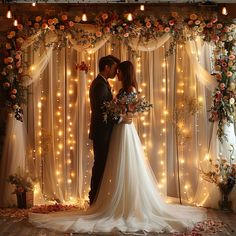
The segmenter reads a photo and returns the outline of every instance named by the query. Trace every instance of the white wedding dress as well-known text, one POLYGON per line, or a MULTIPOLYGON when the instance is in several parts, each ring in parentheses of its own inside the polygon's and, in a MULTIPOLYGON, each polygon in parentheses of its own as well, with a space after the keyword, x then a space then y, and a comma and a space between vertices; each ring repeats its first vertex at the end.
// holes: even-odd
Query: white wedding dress
POLYGON ((29 214, 29 221, 38 227, 48 228, 65 232, 115 232, 113 231, 132 232, 144 231, 151 232, 175 232, 193 228, 194 224, 206 219, 206 212, 204 209, 179 205, 167 204, 160 195, 157 188, 157 183, 149 165, 145 160, 141 142, 133 124, 121 124, 114 125, 111 140, 110 147, 105 170, 100 190, 95 204, 86 211, 51 213, 53 214, 29 214))

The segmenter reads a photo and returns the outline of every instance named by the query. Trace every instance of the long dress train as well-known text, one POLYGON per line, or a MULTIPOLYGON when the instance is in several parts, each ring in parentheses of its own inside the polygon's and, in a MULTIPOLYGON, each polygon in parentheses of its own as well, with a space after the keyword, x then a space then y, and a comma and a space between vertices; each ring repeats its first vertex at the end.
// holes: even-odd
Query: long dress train
POLYGON ((171 232, 184 231, 192 228, 196 223, 206 219, 206 213, 204 209, 186 206, 167 204, 161 196, 157 188, 157 183, 150 167, 147 161, 145 161, 141 142, 133 124, 117 124, 113 129, 109 151, 105 170, 99 193, 96 201, 94 205, 84 212, 64 212, 48 214, 35 214, 33 213, 29 215, 29 221, 39 227, 43 227, 65 232, 110 232, 114 231, 131 232, 145 231, 150 232, 171 232))

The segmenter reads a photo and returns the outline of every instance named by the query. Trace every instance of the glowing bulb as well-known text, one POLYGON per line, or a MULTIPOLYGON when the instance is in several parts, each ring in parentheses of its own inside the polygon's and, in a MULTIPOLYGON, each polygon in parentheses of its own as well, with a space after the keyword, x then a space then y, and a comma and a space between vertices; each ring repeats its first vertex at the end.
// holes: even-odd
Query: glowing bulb
POLYGON ((8 6, 8 8, 6 16, 8 19, 12 18, 12 14, 10 6, 8 6))
POLYGON ((41 108, 42 107, 42 103, 40 102, 38 102, 38 108, 41 108))
POLYGON ((143 11, 145 10, 145 8, 144 4, 141 4, 140 6, 140 10, 143 11))
POLYGON ((228 15, 228 12, 225 6, 222 8, 222 15, 228 15))
POLYGON ((18 24, 18 22, 16 18, 13 23, 14 26, 17 26, 18 24))
POLYGON ((82 21, 86 22, 87 20, 87 16, 85 12, 82 14, 82 21))
POLYGON ((127 19, 128 21, 132 21, 133 19, 133 17, 131 13, 128 13, 127 19))
POLYGON ((34 8, 36 6, 36 2, 33 2, 32 5, 34 8))

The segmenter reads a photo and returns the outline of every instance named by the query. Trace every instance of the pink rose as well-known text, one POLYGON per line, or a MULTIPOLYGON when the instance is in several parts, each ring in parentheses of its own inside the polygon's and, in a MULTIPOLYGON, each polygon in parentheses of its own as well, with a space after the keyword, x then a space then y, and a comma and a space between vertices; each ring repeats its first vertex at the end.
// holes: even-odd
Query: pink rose
POLYGON ((231 31, 230 27, 226 26, 225 25, 224 30, 226 33, 227 33, 231 31))
POLYGON ((62 15, 61 18, 64 22, 65 21, 68 19, 67 15, 62 15))
POLYGON ((10 43, 6 43, 5 47, 7 48, 5 49, 11 49, 12 48, 10 43))
POLYGON ((6 88, 10 87, 10 83, 9 82, 5 82, 4 84, 3 82, 3 86, 6 88))
POLYGON ((98 31, 95 33, 96 37, 101 37, 102 36, 102 32, 100 31, 98 31))
POLYGON ((16 54, 15 57, 16 58, 14 59, 21 60, 21 55, 20 54, 16 54))
POLYGON ((17 90, 16 89, 12 89, 11 93, 14 94, 18 93, 17 92, 17 90))
POLYGON ((64 25, 60 25, 60 30, 64 30, 65 28, 65 26, 64 25))
POLYGON ((219 37, 218 35, 214 35, 213 34, 212 39, 214 42, 218 42, 220 38, 219 37))
POLYGON ((17 29, 21 31, 22 29, 23 31, 23 25, 22 24, 18 24, 17 27, 17 29))
POLYGON ((37 16, 35 19, 36 22, 40 22, 42 19, 42 17, 41 16, 37 16))
POLYGON ((222 79, 222 75, 219 73, 218 72, 215 76, 218 81, 220 81, 222 79))
POLYGON ((219 87, 220 87, 221 90, 224 90, 225 88, 225 83, 220 83, 219 87))
POLYGON ((37 29, 40 27, 39 23, 34 23, 34 28, 37 29))
POLYGON ((219 91, 217 91, 215 95, 216 102, 217 101, 221 101, 221 100, 223 97, 222 93, 219 91))
POLYGON ((212 23, 216 23, 218 20, 215 16, 211 21, 212 23))
POLYGON ((69 21, 69 26, 72 27, 74 26, 74 22, 73 21, 69 21))
POLYGON ((219 22, 216 26, 217 29, 219 29, 223 28, 223 25, 220 23, 219 22))
POLYGON ((231 54, 230 56, 229 54, 229 60, 234 60, 235 59, 235 55, 231 54))
POLYGON ((47 29, 48 27, 47 23, 43 23, 42 26, 43 29, 47 29))
POLYGON ((191 20, 195 20, 199 17, 195 14, 191 14, 190 17, 191 20))
POLYGON ((107 13, 103 13, 102 15, 102 19, 104 22, 107 18, 108 20, 108 14, 107 13))
POLYGON ((169 23, 170 26, 172 26, 176 23, 175 22, 174 20, 170 20, 169 23))
POLYGON ((54 25, 50 25, 49 28, 52 32, 53 31, 55 30, 55 26, 54 25))
POLYGON ((108 33, 110 32, 110 28, 109 27, 105 27, 105 32, 108 33))
POLYGON ((7 69, 12 70, 13 68, 13 66, 12 65, 8 65, 7 68, 7 69))
POLYGON ((209 24, 208 22, 207 26, 206 24, 207 28, 212 28, 213 24, 211 21, 209 24))
POLYGON ((16 99, 16 95, 12 94, 10 95, 11 99, 16 99))
POLYGON ((49 27, 50 25, 54 24, 54 23, 53 19, 49 19, 48 22, 49 27))
POLYGON ((190 19, 188 22, 188 25, 192 25, 193 23, 192 19, 191 21, 190 19))
POLYGON ((234 74, 230 71, 227 71, 226 75, 228 76, 226 77, 230 77, 234 74))
POLYGON ((146 26, 147 28, 151 28, 151 22, 149 20, 147 23, 146 21, 146 26))
POLYGON ((167 33, 170 32, 170 28, 169 27, 165 27, 164 31, 167 33))

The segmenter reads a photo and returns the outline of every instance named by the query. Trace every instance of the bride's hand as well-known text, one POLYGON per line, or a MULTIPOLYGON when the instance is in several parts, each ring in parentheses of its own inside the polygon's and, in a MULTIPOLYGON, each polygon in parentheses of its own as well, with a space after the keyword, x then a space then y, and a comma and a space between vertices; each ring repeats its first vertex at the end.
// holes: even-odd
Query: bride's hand
POLYGON ((122 123, 127 124, 131 124, 132 122, 133 117, 133 113, 128 113, 130 112, 126 113, 128 114, 122 115, 122 123))

